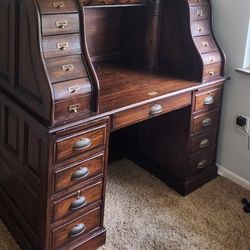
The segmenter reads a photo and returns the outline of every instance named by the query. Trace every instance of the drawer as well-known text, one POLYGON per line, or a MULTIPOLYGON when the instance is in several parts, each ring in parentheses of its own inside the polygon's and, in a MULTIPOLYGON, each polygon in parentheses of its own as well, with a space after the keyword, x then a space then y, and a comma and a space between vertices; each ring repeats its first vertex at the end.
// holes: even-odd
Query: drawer
POLYGON ((218 64, 212 64, 204 66, 203 73, 203 79, 205 80, 209 80, 209 79, 214 77, 217 76, 221 75, 221 72, 222 68, 221 63, 216 63, 218 64))
POLYGON ((76 79, 79 78, 83 78, 87 76, 86 70, 82 60, 81 55, 73 55, 75 56, 71 56, 56 58, 47 59, 46 62, 49 77, 51 82, 54 83, 59 82, 76 79))
POLYGON ((203 90, 196 92, 195 93, 195 104, 194 111, 197 112, 195 111, 207 110, 215 108, 219 106, 221 101, 222 89, 221 87, 217 87, 219 88, 208 89, 204 91, 205 90, 203 90))
POLYGON ((47 58, 57 57, 70 55, 79 54, 81 53, 80 39, 80 35, 78 34, 71 34, 69 35, 49 36, 43 38, 43 49, 44 57, 47 58))
POLYGON ((196 116, 193 118, 192 131, 193 133, 198 132, 210 130, 219 128, 218 127, 220 112, 218 108, 217 110, 205 113, 206 114, 196 116))
POLYGON ((215 146, 216 143, 217 133, 216 131, 211 131, 213 132, 206 133, 202 135, 197 137, 197 136, 191 138, 191 150, 190 148, 191 153, 196 153, 204 151, 208 149, 209 147, 214 146, 215 146))
POLYGON ((220 63, 222 62, 222 58, 221 55, 219 51, 215 51, 215 52, 206 53, 201 55, 202 57, 202 58, 204 65, 214 64, 216 63, 220 63))
POLYGON ((54 91, 54 97, 56 101, 58 101, 73 98, 83 95, 90 94, 91 92, 91 85, 89 79, 90 78, 81 78, 79 79, 56 83, 52 85, 54 91))
POLYGON ((201 52, 199 53, 206 53, 216 51, 218 50, 217 46, 212 36, 210 35, 208 36, 194 37, 194 41, 198 50, 201 52))
POLYGON ((52 249, 56 249, 73 241, 78 240, 89 232, 95 229, 97 229, 101 227, 101 209, 102 208, 98 207, 94 209, 72 221, 58 228, 52 230, 52 249))
POLYGON ((67 118, 71 117, 75 117, 79 115, 83 116, 85 114, 89 114, 91 109, 91 94, 87 95, 80 96, 76 98, 61 102, 55 103, 54 115, 54 119, 57 119, 62 117, 67 118))
POLYGON ((54 222, 67 216, 69 216, 85 208, 97 201, 100 201, 102 197, 102 181, 100 181, 90 186, 79 189, 76 191, 71 193, 62 199, 57 201, 53 202, 53 215, 52 217, 54 222))
POLYGON ((72 33, 78 33, 79 31, 79 15, 77 14, 58 14, 56 15, 42 15, 41 20, 42 18, 42 32, 43 36, 54 35, 58 35, 72 33))
POLYGON ((117 0, 117 3, 120 4, 135 4, 144 3, 150 0, 117 0))
POLYGON ((203 5, 205 6, 199 5, 201 6, 196 6, 190 7, 190 20, 192 21, 209 20, 210 18, 210 9, 208 5, 203 5))
POLYGON ((98 147, 103 147, 106 143, 106 138, 107 128, 106 124, 95 127, 67 136, 60 138, 56 138, 55 141, 55 145, 54 160, 57 161, 61 161, 79 155, 81 155, 90 150, 94 149, 98 147))
POLYGON ((192 175, 197 173, 210 166, 213 164, 214 164, 215 158, 215 149, 213 148, 211 149, 210 149, 205 152, 194 156, 189 159, 188 175, 192 175))
POLYGON ((208 0, 188 0, 190 6, 203 5, 208 5, 208 0))
MULTIPOLYGON (((102 5, 109 4, 113 4, 118 0, 92 0, 88 1, 91 2, 88 4, 93 5, 102 5)), ((84 2, 86 2, 85 0, 84 2)))
POLYGON ((115 129, 127 126, 128 125, 162 114, 179 108, 187 106, 191 104, 191 97, 190 93, 185 93, 180 95, 172 97, 157 101, 153 103, 147 104, 118 113, 113 116, 113 128, 115 129))
POLYGON ((64 13, 68 13, 77 12, 78 10, 76 5, 76 1, 72 0, 37 0, 38 4, 41 14, 54 14, 58 13, 59 14, 64 13))
POLYGON ((89 158, 71 165, 65 168, 60 170, 56 170, 54 173, 54 192, 56 193, 70 187, 83 182, 88 179, 98 175, 99 174, 103 173, 104 169, 104 153, 102 153, 90 158, 89 158))
POLYGON ((204 20, 202 21, 196 21, 191 23, 191 31, 193 36, 202 36, 211 34, 211 32, 209 20, 204 20))

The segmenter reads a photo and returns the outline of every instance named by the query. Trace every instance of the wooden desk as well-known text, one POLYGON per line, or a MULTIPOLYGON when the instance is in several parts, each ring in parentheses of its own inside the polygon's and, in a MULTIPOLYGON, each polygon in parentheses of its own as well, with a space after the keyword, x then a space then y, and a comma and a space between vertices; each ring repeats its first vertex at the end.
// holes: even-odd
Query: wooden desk
POLYGON ((223 75, 224 56, 215 39, 212 31, 210 2, 206 0, 179 0, 131 1, 116 0, 108 1, 62 0, 58 1, 46 0, 0 0, 0 195, 0 215, 23 249, 95 249, 105 243, 106 231, 103 224, 108 158, 129 157, 154 174, 184 196, 217 176, 215 160, 223 84, 226 79, 223 75))

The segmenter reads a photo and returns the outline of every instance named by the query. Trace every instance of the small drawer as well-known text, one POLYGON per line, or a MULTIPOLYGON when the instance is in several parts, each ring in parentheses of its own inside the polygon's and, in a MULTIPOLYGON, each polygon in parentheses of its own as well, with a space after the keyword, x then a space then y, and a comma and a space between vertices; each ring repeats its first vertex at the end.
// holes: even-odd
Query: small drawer
POLYGON ((213 148, 211 149, 210 149, 205 152, 194 156, 189 159, 188 175, 192 175, 197 173, 210 166, 214 163, 215 159, 215 149, 213 148))
POLYGON ((88 187, 79 189, 74 192, 70 193, 68 196, 63 198, 63 199, 53 202, 53 220, 54 222, 65 217, 73 214, 85 208, 89 205, 99 200, 101 200, 102 194, 102 181, 100 181, 88 187))
POLYGON ((222 62, 222 58, 220 53, 219 51, 215 51, 215 52, 206 53, 201 55, 202 57, 202 58, 204 65, 208 65, 213 64, 220 63, 222 62))
POLYGON ((51 36, 44 37, 43 40, 43 49, 44 57, 47 58, 57 57, 71 55, 76 54, 80 54, 81 52, 80 38, 79 34, 73 34, 69 35, 51 36))
POLYGON ((100 125, 100 126, 88 129, 81 132, 60 138, 56 138, 55 143, 54 161, 61 161, 75 156, 82 155, 86 152, 96 148, 99 147, 103 147, 106 143, 107 124, 103 125, 100 125))
POLYGON ((124 111, 113 115, 113 128, 115 129, 127 126, 128 125, 159 115, 176 109, 187 106, 191 104, 191 97, 190 93, 187 93, 172 97, 171 97, 148 104, 144 105, 124 111))
POLYGON ((190 17, 191 21, 192 21, 209 20, 210 18, 210 9, 208 5, 203 5, 205 6, 200 5, 202 6, 198 6, 190 7, 190 17))
POLYGON ((64 117, 65 118, 74 117, 79 115, 83 116, 85 114, 89 114, 91 109, 91 94, 87 95, 80 96, 76 98, 61 102, 56 103, 55 105, 54 114, 54 118, 57 119, 64 117))
POLYGON ((196 46, 200 53, 206 53, 216 51, 218 50, 217 46, 212 36, 210 35, 208 36, 194 37, 194 41, 196 45, 196 46))
POLYGON ((74 98, 79 96, 82 95, 90 94, 91 92, 91 85, 89 81, 89 78, 81 78, 79 79, 56 83, 52 85, 54 92, 54 96, 56 101, 57 101, 74 98))
POLYGON ((216 111, 209 112, 205 114, 197 116, 196 115, 193 119, 192 130, 193 133, 198 132, 205 131, 213 129, 217 129, 218 127, 219 117, 220 113, 219 110, 214 110, 216 111))
POLYGON ((216 142, 217 135, 216 131, 214 131, 212 132, 206 133, 201 136, 196 136, 191 138, 191 148, 190 150, 192 154, 195 153, 201 152, 206 150, 210 147, 211 147, 215 146, 216 142))
POLYGON ((218 64, 212 64, 204 66, 203 73, 203 79, 205 80, 209 80, 209 79, 214 77, 217 76, 221 75, 221 70, 222 68, 221 63, 216 63, 218 64))
POLYGON ((71 33, 78 33, 79 31, 79 15, 77 14, 58 14, 56 15, 42 15, 42 32, 43 36, 54 35, 66 34, 71 33))
POLYGON ((83 182, 86 180, 98 175, 99 174, 103 173, 104 169, 104 153, 102 153, 97 155, 83 161, 77 162, 77 164, 73 164, 63 169, 55 171, 54 176, 54 192, 56 193, 60 191, 75 185, 83 182))
POLYGON ((208 5, 208 0, 188 0, 190 6, 204 5, 208 5))
POLYGON ((217 87, 219 88, 208 89, 204 91, 205 90, 203 90, 196 92, 195 93, 195 105, 194 109, 195 113, 197 111, 213 109, 219 106, 221 101, 222 89, 221 87, 217 87))
POLYGON ((193 36, 202 36, 211 34, 211 32, 209 20, 205 20, 203 21, 196 21, 191 23, 191 31, 193 36))
POLYGON ((52 247, 53 249, 57 249, 64 245, 65 245, 73 241, 78 240, 89 232, 100 227, 101 227, 101 209, 102 208, 98 207, 94 209, 72 221, 58 228, 52 230, 52 247))
POLYGON ((41 14, 53 14, 70 13, 77 12, 78 10, 76 5, 76 1, 72 0, 39 0, 37 1, 40 9, 41 14))
POLYGON ((51 83, 61 82, 64 81, 71 80, 79 78, 83 78, 87 76, 86 70, 82 60, 81 55, 73 55, 75 56, 71 56, 56 58, 47 59, 46 62, 48 73, 51 83))

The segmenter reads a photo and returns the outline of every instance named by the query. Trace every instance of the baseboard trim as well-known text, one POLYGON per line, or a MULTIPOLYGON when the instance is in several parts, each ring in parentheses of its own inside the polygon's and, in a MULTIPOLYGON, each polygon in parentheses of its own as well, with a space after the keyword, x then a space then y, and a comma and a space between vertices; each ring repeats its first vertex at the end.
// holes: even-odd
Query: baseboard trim
POLYGON ((218 164, 217 163, 218 169, 218 175, 222 176, 229 179, 230 180, 239 185, 249 190, 250 190, 250 181, 247 180, 239 176, 227 169, 223 167, 218 164))

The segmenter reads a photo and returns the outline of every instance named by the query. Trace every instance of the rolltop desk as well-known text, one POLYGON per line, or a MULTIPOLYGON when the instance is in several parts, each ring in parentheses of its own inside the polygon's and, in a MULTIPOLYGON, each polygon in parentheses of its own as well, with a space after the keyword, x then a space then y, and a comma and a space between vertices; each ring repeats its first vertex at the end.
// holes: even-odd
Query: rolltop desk
POLYGON ((0 183, 0 211, 1 217, 23 249, 95 249, 105 243, 106 236, 103 224, 107 160, 127 156, 152 173, 184 196, 217 176, 217 168, 215 164, 216 150, 223 84, 226 79, 223 72, 225 57, 213 34, 211 6, 208 0, 0 0, 0 183))

